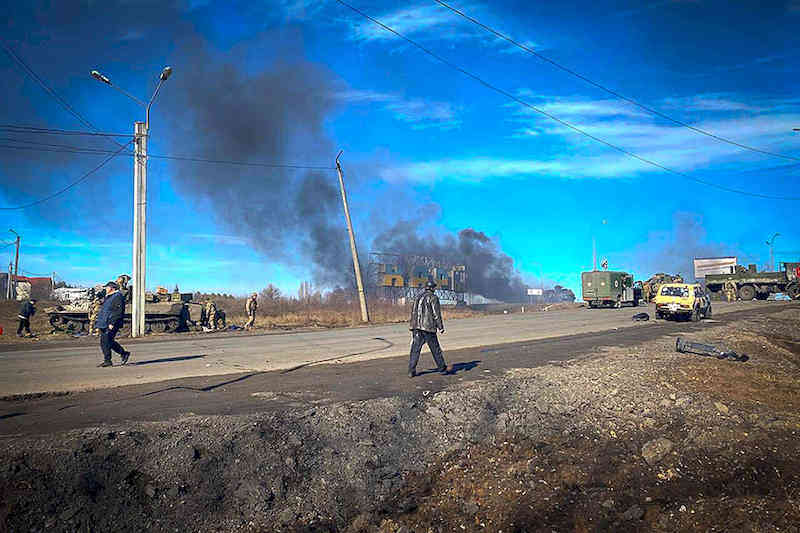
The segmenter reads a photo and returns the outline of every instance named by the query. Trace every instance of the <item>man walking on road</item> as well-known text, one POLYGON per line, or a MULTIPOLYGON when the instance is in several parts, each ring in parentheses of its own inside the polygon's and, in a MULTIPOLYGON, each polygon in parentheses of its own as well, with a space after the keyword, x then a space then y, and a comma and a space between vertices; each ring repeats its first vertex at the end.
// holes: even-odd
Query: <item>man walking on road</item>
POLYGON ((36 300, 32 298, 23 303, 18 314, 19 322, 17 333, 17 337, 22 337, 24 328, 27 337, 33 337, 30 327, 30 319, 36 312, 35 306, 36 300))
POLYGON ((423 344, 427 344, 437 365, 436 371, 442 374, 447 374, 447 368, 437 336, 437 330, 443 333, 445 332, 441 312, 440 302, 434 291, 436 283, 432 281, 428 281, 423 292, 416 297, 413 303, 410 320, 410 329, 412 333, 412 338, 408 374, 410 379, 416 376, 416 368, 423 344))
POLYGON ((246 312, 248 316, 248 320, 245 325, 245 329, 248 330, 254 326, 258 304, 257 303, 257 294, 253 293, 246 303, 246 312))
POLYGON ((115 339, 115 337, 124 324, 125 297, 119 290, 119 285, 113 281, 106 284, 106 297, 96 319, 96 326, 100 331, 100 346, 105 360, 98 367, 112 367, 111 351, 117 352, 121 357, 122 366, 126 364, 130 356, 130 352, 123 349, 115 339))

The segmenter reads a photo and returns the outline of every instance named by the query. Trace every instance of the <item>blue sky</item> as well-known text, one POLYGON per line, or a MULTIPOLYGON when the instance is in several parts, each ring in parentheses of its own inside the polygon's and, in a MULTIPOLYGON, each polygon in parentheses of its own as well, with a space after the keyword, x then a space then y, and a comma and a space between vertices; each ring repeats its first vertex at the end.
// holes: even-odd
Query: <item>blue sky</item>
MULTIPOLYGON (((534 282, 541 268, 547 280, 577 289, 580 271, 591 267, 592 236, 612 267, 647 277, 656 271, 687 271, 690 257, 734 253, 745 262, 767 263, 768 249, 764 241, 777 231, 776 251, 800 252, 799 202, 756 198, 720 191, 661 171, 590 140, 446 67, 335 1, 286 0, 257 3, 172 2, 30 3, 4 6, 3 39, 61 97, 102 131, 129 132, 143 114, 135 104, 87 76, 95 67, 141 99, 149 95, 164 64, 175 68, 153 109, 151 153, 223 159, 329 166, 341 148, 361 255, 380 248, 374 237, 396 221, 415 221, 421 235, 448 235, 470 227, 492 236, 527 281, 534 282), (264 150, 259 149, 264 123, 261 101, 283 127, 264 134, 264 150), (277 92, 297 105, 270 108, 277 92), (217 92, 202 92, 209 82, 221 87, 217 92)), ((595 2, 453 2, 454 6, 567 67, 680 121, 760 149, 800 157, 800 100, 798 82, 800 4, 795 0, 768 2, 679 1, 595 2)), ((301 280, 316 276, 305 216, 322 216, 327 238, 347 245, 340 205, 324 205, 313 215, 293 206, 304 200, 295 175, 265 168, 242 170, 231 166, 150 159, 148 207, 148 285, 242 293, 273 283, 293 293, 301 280)), ((616 98, 490 35, 432 1, 352 2, 355 6, 503 90, 598 137, 668 167, 720 185, 766 195, 798 196, 798 162, 747 151, 685 129, 616 98)), ((64 195, 30 209, 2 212, 3 222, 23 236, 21 271, 38 274, 52 272, 72 283, 96 283, 130 271, 132 211, 132 158, 120 156, 64 195)), ((106 156, 0 148, 0 206, 23 205, 64 187, 106 156)), ((4 81, 0 123, 75 130, 87 130, 4 53, 0 61, 4 81)), ((3 134, 2 146, 43 147, 33 142, 116 150, 107 138, 29 135, 3 134)), ((321 171, 319 183, 337 184, 335 172, 321 171)), ((800 257, 778 253, 780 261, 800 257)))

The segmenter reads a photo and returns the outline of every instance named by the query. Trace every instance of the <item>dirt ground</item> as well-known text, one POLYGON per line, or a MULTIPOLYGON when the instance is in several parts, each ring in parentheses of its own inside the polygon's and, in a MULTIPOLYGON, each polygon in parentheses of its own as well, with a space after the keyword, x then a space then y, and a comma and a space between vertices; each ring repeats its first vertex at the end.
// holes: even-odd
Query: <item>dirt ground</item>
POLYGON ((800 385, 800 309, 796 308, 710 326, 691 336, 694 341, 718 343, 751 357, 744 363, 674 352, 675 337, 670 335, 630 348, 606 348, 596 357, 531 369, 515 369, 491 379, 455 384, 435 394, 420 388, 419 393, 359 402, 301 402, 278 414, 190 417, 158 423, 133 423, 72 431, 38 438, 9 436, 0 439, 0 531, 165 531, 406 532, 484 531, 499 532, 563 531, 797 531, 800 523, 800 458, 798 452, 800 385))
MULTIPOLYGON (((261 310, 257 316, 255 327, 249 331, 237 329, 207 333, 196 331, 185 331, 173 333, 150 333, 136 342, 159 338, 194 335, 244 335, 251 333, 279 332, 360 326, 360 311, 356 309, 333 309, 312 306, 305 310, 275 311, 261 310)), ((18 338, 16 334, 20 302, 1 300, 0 305, 0 326, 3 330, 0 340, 0 345, 36 345, 67 341, 97 344, 98 340, 84 334, 78 335, 71 332, 53 330, 48 317, 43 310, 48 307, 56 306, 58 302, 44 301, 37 302, 37 311, 31 322, 31 330, 35 336, 31 338, 18 338)), ((399 306, 382 303, 373 303, 370 308, 370 323, 375 324, 385 324, 407 322, 409 310, 404 306, 399 306)), ((482 316, 487 313, 463 307, 444 307, 443 312, 444 320, 482 316)), ((248 321, 243 308, 225 309, 228 326, 243 326, 248 321)), ((122 334, 126 333, 127 329, 123 329, 122 334)))

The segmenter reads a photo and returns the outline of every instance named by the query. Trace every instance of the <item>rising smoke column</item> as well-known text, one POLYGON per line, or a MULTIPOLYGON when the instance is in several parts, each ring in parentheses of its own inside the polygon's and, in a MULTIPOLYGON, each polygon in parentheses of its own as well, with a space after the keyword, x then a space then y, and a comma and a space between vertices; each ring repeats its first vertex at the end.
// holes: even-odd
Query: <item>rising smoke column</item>
POLYGON ((384 231, 374 239, 373 248, 377 250, 405 255, 419 255, 432 257, 445 263, 466 265, 467 271, 467 284, 469 292, 477 293, 487 297, 507 301, 518 301, 525 296, 525 285, 518 271, 515 270, 513 259, 501 251, 497 242, 481 232, 470 228, 461 230, 457 235, 447 234, 420 236, 417 222, 403 221, 384 231))

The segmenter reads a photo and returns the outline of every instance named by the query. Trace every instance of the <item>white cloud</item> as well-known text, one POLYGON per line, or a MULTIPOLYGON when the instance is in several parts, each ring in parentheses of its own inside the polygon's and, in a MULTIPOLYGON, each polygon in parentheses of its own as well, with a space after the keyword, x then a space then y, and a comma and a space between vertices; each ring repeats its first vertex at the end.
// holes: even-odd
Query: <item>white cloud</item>
MULTIPOLYGON (((383 172, 383 179, 428 182, 446 179, 469 182, 480 182, 495 178, 537 175, 572 179, 579 178, 629 178, 645 172, 663 172, 657 167, 643 162, 594 141, 529 109, 517 107, 510 121, 515 126, 515 138, 537 137, 536 142, 555 148, 566 145, 557 157, 523 159, 479 156, 471 158, 439 160, 406 164, 383 172)), ((634 107, 612 100, 560 100, 539 105, 542 109, 590 134, 647 159, 676 170, 688 172, 707 169, 713 166, 721 168, 737 165, 740 171, 754 161, 763 167, 763 157, 735 146, 715 140, 649 115, 634 107)), ((748 105, 734 99, 712 100, 704 97, 691 99, 698 107, 702 119, 691 125, 720 136, 767 150, 790 153, 800 147, 800 139, 787 134, 800 120, 800 114, 787 111, 783 101, 775 101, 762 107, 748 106, 756 111, 747 111, 751 116, 741 117, 748 105), (720 111, 738 111, 734 116, 720 116, 720 111)))
MULTIPOLYGON (((467 36, 464 32, 456 29, 464 24, 450 12, 434 3, 403 8, 394 12, 374 17, 403 35, 410 36, 426 33, 434 29, 444 30, 449 38, 456 36, 467 36)), ((369 20, 361 18, 352 27, 355 40, 368 41, 385 40, 397 38, 395 35, 369 20)), ((470 35, 475 33, 470 31, 470 35)))
POLYGON ((458 114, 459 110, 452 104, 448 102, 426 100, 413 98, 408 100, 396 94, 367 91, 350 90, 340 92, 335 96, 341 101, 353 104, 375 103, 381 105, 384 109, 393 114, 396 119, 412 125, 413 129, 421 129, 435 127, 442 129, 450 129, 460 126, 460 121, 458 114))

